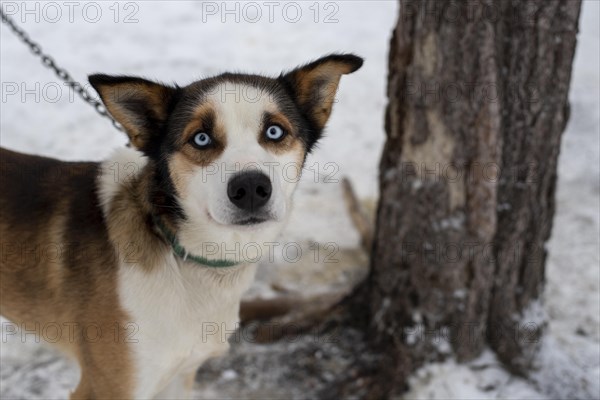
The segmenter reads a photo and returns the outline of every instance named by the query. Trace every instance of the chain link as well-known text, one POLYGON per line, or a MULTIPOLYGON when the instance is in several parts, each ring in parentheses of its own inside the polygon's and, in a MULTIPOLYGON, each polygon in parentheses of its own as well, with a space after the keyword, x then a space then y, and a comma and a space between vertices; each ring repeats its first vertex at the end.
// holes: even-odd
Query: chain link
POLYGON ((124 132, 123 127, 115 120, 111 116, 101 102, 97 101, 79 82, 75 81, 67 71, 57 65, 52 57, 44 53, 38 44, 30 39, 29 35, 15 24, 11 18, 5 14, 3 9, 0 6, 0 15, 2 22, 6 24, 19 39, 28 46, 34 55, 39 56, 43 65, 53 70, 58 77, 62 80, 73 90, 87 103, 91 105, 99 114, 111 120, 114 127, 118 130, 124 132))

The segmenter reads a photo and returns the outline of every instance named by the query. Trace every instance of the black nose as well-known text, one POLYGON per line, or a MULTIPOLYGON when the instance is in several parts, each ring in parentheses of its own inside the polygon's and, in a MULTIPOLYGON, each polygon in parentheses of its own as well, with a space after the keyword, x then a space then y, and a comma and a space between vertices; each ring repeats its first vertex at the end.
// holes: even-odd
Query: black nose
POLYGON ((270 179, 264 174, 257 171, 245 172, 240 173, 231 179, 228 184, 227 193, 230 200, 234 205, 243 210, 253 212, 259 209, 265 205, 271 197, 272 189, 270 179))

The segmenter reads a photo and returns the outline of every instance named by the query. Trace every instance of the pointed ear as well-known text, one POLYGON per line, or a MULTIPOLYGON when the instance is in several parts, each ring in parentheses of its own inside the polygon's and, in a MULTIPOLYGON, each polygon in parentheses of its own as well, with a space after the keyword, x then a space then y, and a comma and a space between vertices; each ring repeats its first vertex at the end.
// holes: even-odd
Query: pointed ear
POLYGON ((163 85, 142 78, 123 76, 110 76, 101 74, 89 75, 89 82, 99 94, 108 111, 116 121, 123 126, 132 144, 140 150, 148 150, 151 140, 159 135, 167 119, 167 114, 177 88, 163 85))
POLYGON ((326 56, 283 75, 280 78, 293 92, 299 105, 304 113, 316 124, 319 130, 324 127, 331 113, 335 96, 340 79, 342 75, 351 73, 359 69, 363 63, 363 59, 353 54, 334 54, 326 56))

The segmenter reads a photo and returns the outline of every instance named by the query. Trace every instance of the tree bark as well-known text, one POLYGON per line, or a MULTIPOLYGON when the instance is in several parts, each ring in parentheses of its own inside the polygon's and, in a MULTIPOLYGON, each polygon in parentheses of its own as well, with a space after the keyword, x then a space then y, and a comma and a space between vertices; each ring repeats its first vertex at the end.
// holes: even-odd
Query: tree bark
POLYGON ((380 166, 380 196, 372 255, 370 275, 361 290, 370 305, 368 338, 386 358, 384 371, 376 379, 374 397, 402 392, 406 377, 425 361, 437 360, 452 353, 460 360, 474 359, 487 343, 496 351, 500 359, 517 372, 526 373, 531 365, 543 326, 543 319, 535 319, 544 281, 545 243, 551 231, 560 138, 568 118, 568 92, 581 2, 572 0, 472 1, 402 0, 400 15, 390 46, 386 127, 387 138, 380 166))

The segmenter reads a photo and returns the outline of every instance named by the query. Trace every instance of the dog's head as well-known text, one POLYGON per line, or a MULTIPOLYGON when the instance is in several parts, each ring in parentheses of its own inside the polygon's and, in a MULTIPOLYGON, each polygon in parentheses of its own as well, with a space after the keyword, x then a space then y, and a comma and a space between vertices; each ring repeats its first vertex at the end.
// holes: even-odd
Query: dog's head
POLYGON ((185 87, 170 86, 134 77, 93 75, 88 78, 110 113, 125 129, 133 146, 145 155, 154 170, 149 199, 157 214, 170 218, 182 245, 191 251, 200 252, 207 241, 229 248, 252 241, 269 240, 281 227, 290 211, 292 194, 301 173, 305 158, 319 139, 332 110, 335 95, 341 76, 356 71, 362 64, 362 59, 353 55, 330 55, 274 78, 252 75, 228 73, 195 82, 185 87))

